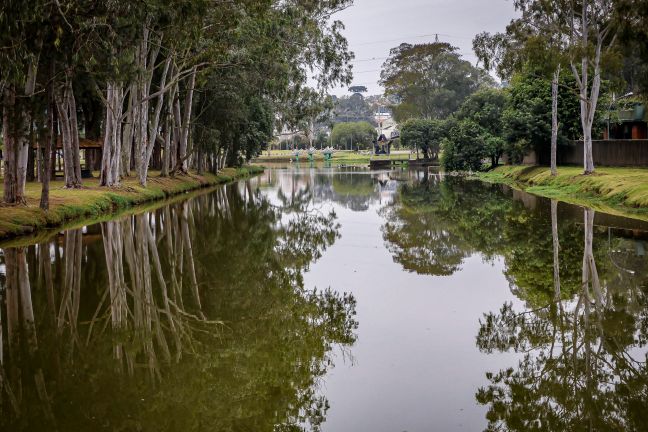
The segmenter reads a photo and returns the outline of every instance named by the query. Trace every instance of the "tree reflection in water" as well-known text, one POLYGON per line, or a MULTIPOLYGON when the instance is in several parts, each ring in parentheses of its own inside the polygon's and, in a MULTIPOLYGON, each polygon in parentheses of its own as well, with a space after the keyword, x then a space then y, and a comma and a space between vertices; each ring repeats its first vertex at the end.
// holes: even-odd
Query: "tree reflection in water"
POLYGON ((646 363, 646 344, 648 339, 648 261, 645 256, 646 230, 618 230, 594 224, 595 212, 507 191, 498 186, 450 178, 425 177, 422 181, 403 187, 396 203, 383 210, 387 218, 382 233, 395 261, 409 271, 440 276, 450 275, 458 270, 466 257, 478 253, 486 262, 500 256, 512 292, 527 306, 523 311, 515 311, 512 303, 505 303, 499 312, 484 314, 476 339, 478 348, 484 353, 515 352, 521 356, 518 366, 486 373, 489 384, 476 392, 477 402, 487 406, 488 431, 570 431, 645 430, 648 423, 648 371, 646 363))
POLYGON ((0 341, 1 430, 256 430, 317 430, 325 419, 328 402, 318 394, 318 380, 330 366, 333 346, 347 346, 355 342, 355 299, 350 295, 340 295, 329 289, 310 291, 303 288, 302 273, 339 236, 335 215, 326 215, 303 207, 273 206, 246 184, 224 188, 146 213, 66 232, 45 243, 2 249, 0 273, 2 337, 0 341))
POLYGON ((607 274, 600 277, 593 248, 594 228, 594 210, 584 209, 583 234, 584 238, 581 287, 570 300, 558 300, 545 307, 516 314, 510 304, 505 304, 498 314, 488 313, 480 324, 477 345, 484 352, 513 350, 524 355, 518 366, 487 374, 490 384, 477 392, 477 401, 488 406, 489 430, 542 430, 571 431, 644 430, 648 422, 647 398, 648 380, 645 345, 648 327, 648 301, 645 284, 647 273, 638 273, 631 279, 620 280, 615 274, 617 269, 609 268, 607 274))

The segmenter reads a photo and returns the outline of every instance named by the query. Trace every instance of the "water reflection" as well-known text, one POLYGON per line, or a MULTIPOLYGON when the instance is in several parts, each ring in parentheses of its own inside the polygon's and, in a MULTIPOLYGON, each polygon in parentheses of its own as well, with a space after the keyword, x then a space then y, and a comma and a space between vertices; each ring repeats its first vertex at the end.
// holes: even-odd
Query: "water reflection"
POLYGON ((517 313, 506 303, 498 314, 489 313, 481 323, 477 343, 480 349, 486 352, 514 350, 525 354, 517 366, 486 374, 491 384, 477 392, 478 401, 488 406, 488 430, 644 430, 648 420, 646 408, 646 392, 648 388, 648 372, 646 360, 647 301, 645 283, 646 273, 637 275, 633 269, 629 273, 640 278, 627 279, 627 275, 620 275, 617 268, 609 267, 600 276, 594 249, 594 210, 584 209, 583 234, 584 239, 581 287, 569 301, 560 300, 560 286, 556 283, 557 301, 542 308, 517 313))
POLYGON ((520 363, 485 372, 489 384, 476 391, 476 400, 487 407, 487 430, 543 430, 560 431, 645 430, 648 420, 648 372, 646 358, 648 335, 648 261, 645 256, 647 232, 643 223, 598 214, 593 211, 533 197, 497 186, 437 176, 403 186, 396 204, 383 209, 386 219, 382 233, 395 261, 407 270, 429 275, 448 276, 460 271, 467 257, 478 254, 487 262, 501 256, 511 292, 527 307, 515 311, 512 302, 505 303, 498 312, 485 313, 479 324, 476 343, 480 351, 487 354, 514 352, 520 355, 520 363))
POLYGON ((356 212, 366 212, 372 205, 389 203, 400 183, 415 172, 403 171, 370 171, 360 168, 349 167, 345 169, 332 169, 323 171, 314 168, 308 169, 293 169, 289 171, 284 169, 269 170, 259 179, 265 186, 276 188, 280 199, 283 203, 305 203, 320 205, 326 203, 333 203, 356 212))
MULTIPOLYGON (((317 392, 320 377, 332 366, 331 350, 335 345, 347 346, 355 342, 355 300, 351 295, 339 294, 325 286, 313 290, 304 288, 302 273, 339 237, 335 215, 294 202, 270 203, 251 182, 245 182, 153 211, 68 231, 36 245, 3 249, 0 255, 1 333, 0 344, 1 430, 256 430, 318 430, 326 416, 328 401, 317 392)), ((302 203, 312 202, 312 195, 305 194, 302 203)))
POLYGON ((425 172, 320 169, 267 170, 262 176, 144 213, 67 231, 35 245, 3 249, 0 254, 0 408, 0 430, 199 430, 258 431, 327 430, 361 430, 381 431, 406 430, 643 430, 648 422, 646 356, 648 325, 646 240, 648 225, 538 198, 503 187, 425 172), (357 319, 355 297, 335 290, 347 288, 359 297, 357 319), (356 361, 340 363, 350 353, 356 361))

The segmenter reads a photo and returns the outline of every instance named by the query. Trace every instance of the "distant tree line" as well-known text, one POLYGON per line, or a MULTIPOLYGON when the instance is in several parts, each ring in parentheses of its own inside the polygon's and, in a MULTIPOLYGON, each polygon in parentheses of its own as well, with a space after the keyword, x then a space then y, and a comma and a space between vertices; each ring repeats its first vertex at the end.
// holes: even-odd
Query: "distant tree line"
POLYGON ((359 122, 345 122, 335 124, 332 131, 332 136, 331 140, 333 145, 337 148, 346 149, 367 149, 371 148, 372 140, 376 139, 376 132, 373 126, 369 123, 365 121, 359 122))

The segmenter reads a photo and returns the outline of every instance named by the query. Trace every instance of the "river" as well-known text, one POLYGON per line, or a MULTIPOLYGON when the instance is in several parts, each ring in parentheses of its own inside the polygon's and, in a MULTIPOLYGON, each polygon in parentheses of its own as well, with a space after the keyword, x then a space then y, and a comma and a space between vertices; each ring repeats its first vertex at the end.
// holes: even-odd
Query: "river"
POLYGON ((648 333, 648 223, 599 213, 478 181, 415 170, 373 171, 359 168, 311 167, 307 165, 271 168, 258 177, 184 197, 104 221, 0 245, 0 403, 1 431, 261 431, 388 432, 508 430, 589 431, 646 430, 648 426, 648 370, 646 364, 648 333))

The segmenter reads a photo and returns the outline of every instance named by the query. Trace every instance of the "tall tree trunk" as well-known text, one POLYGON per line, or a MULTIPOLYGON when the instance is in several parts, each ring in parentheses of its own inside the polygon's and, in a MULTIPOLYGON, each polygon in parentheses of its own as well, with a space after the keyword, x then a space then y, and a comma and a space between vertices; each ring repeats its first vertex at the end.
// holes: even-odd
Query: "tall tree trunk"
MULTIPOLYGON (((590 38, 590 15, 589 17, 591 7, 596 7, 587 1, 582 1, 581 19, 582 30, 580 38, 580 46, 587 48, 582 50, 580 72, 573 61, 571 67, 574 75, 579 86, 580 94, 580 100, 581 122, 583 134, 584 158, 584 174, 591 174, 595 170, 593 158, 592 131, 600 90, 601 80, 601 69, 600 65, 603 40, 599 30, 593 59, 589 50, 590 38), (591 63, 593 64, 593 75, 590 89, 589 70, 591 63)), ((596 26, 601 24, 593 21, 592 21, 596 26)), ((572 38, 574 32, 572 29, 572 38)))
POLYGON ((122 125, 121 125, 123 101, 123 86, 119 83, 113 82, 109 82, 107 86, 106 99, 106 114, 104 140, 100 181, 100 186, 117 186, 120 181, 122 158, 121 152, 123 148, 121 140, 122 136, 122 125))
POLYGON ((171 134, 172 124, 170 118, 170 114, 167 114, 165 121, 164 132, 164 143, 162 164, 160 177, 167 177, 169 172, 170 156, 171 142, 172 132, 171 134))
POLYGON ((557 176, 557 150, 558 130, 559 126, 558 121, 558 90, 561 67, 559 64, 554 73, 552 83, 552 124, 551 147, 551 176, 557 176))
MULTIPOLYGON (((162 91, 157 98, 157 102, 154 114, 148 135, 148 141, 142 142, 141 153, 141 162, 138 171, 139 181, 142 186, 146 186, 147 175, 150 162, 157 138, 160 119, 164 102, 164 91, 162 91)), ((166 81, 172 58, 169 56, 165 63, 160 82, 160 89, 164 89, 166 85, 166 81)), ((145 127, 149 128, 148 120, 145 127)), ((148 98, 148 87, 146 96, 148 98)))
POLYGON ((34 125, 32 124, 32 120, 34 117, 33 112, 31 112, 30 117, 30 122, 28 126, 29 131, 28 132, 27 161, 26 174, 26 180, 31 182, 36 179, 35 166, 35 157, 36 153, 34 150, 35 137, 34 134, 34 125))
POLYGON ((6 203, 24 202, 24 191, 19 190, 17 182, 17 176, 16 155, 17 151, 15 127, 15 116, 16 104, 15 90, 10 86, 4 89, 3 100, 3 124, 4 150, 3 154, 4 176, 4 193, 3 198, 6 203))
POLYGON ((49 208, 49 191, 52 159, 51 155, 52 149, 56 147, 56 137, 54 120, 55 112, 54 90, 52 84, 48 84, 47 97, 48 102, 46 136, 44 142, 44 147, 42 153, 42 166, 41 189, 40 208, 47 211, 49 208))
POLYGON ((81 178, 80 165, 79 146, 78 129, 75 100, 70 77, 66 76, 65 82, 56 93, 55 97, 60 129, 61 129, 64 164, 64 176, 66 188, 80 188, 82 184, 81 178))
POLYGON ((197 68, 195 65, 192 70, 187 88, 187 92, 185 96, 184 113, 182 120, 182 124, 179 147, 179 156, 176 169, 184 173, 187 173, 187 153, 189 138, 191 118, 192 114, 193 96, 195 85, 197 72, 197 68))
POLYGON ((121 141, 121 157, 120 172, 121 176, 126 177, 130 176, 130 170, 133 145, 133 140, 135 128, 135 123, 139 117, 139 106, 136 101, 137 95, 137 85, 134 83, 129 86, 129 101, 126 116, 125 115, 126 120, 123 129, 123 133, 121 141))
POLYGON ((16 94, 15 87, 9 86, 4 90, 3 101, 4 106, 3 113, 4 157, 4 202, 11 204, 26 204, 25 187, 27 172, 29 140, 25 135, 25 126, 31 122, 28 115, 24 109, 24 102, 19 101, 16 94))

